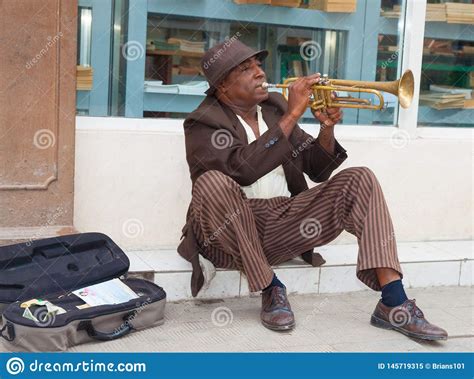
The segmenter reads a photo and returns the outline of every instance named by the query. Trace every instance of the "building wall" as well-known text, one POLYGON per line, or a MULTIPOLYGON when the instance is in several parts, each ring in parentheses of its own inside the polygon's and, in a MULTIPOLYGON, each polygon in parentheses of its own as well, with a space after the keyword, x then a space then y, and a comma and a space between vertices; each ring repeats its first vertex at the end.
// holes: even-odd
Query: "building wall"
MULTIPOLYGON (((182 120, 77 117, 76 147, 74 225, 80 231, 100 231, 108 234, 122 246, 128 249, 146 249, 177 246, 191 194, 191 183, 185 158, 182 120)), ((464 129, 419 128, 416 137, 411 138, 394 127, 354 126, 339 125, 336 131, 337 138, 348 151, 349 157, 339 169, 355 166, 367 166, 375 172, 382 186, 391 212, 398 241, 454 240, 472 238, 472 131, 464 129)), ((334 243, 355 243, 355 237, 344 232, 334 243)), ((313 134, 317 135, 316 126, 308 125, 304 129, 313 134)))

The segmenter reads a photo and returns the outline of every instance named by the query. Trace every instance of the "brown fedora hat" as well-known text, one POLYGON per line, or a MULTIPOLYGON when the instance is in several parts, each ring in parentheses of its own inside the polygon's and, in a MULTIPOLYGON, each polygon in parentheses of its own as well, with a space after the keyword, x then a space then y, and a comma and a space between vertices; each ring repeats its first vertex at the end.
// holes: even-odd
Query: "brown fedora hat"
POLYGON ((261 60, 264 60, 268 54, 268 50, 262 50, 256 51, 244 44, 234 36, 231 38, 214 46, 206 51, 201 61, 201 67, 210 87, 206 92, 206 94, 210 95, 214 93, 217 86, 231 70, 246 60, 251 57, 256 56, 261 60))

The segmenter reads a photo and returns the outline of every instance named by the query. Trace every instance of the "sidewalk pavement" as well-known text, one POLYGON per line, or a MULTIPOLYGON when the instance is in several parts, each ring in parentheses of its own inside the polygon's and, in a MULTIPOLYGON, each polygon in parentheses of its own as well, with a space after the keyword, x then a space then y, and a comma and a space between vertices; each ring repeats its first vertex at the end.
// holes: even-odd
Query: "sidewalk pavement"
POLYGON ((428 320, 446 329, 450 335, 448 341, 430 342, 411 339, 399 333, 375 328, 369 324, 370 316, 379 298, 379 293, 368 291, 341 294, 299 295, 290 295, 289 299, 296 316, 297 326, 293 331, 280 333, 268 330, 259 323, 260 297, 253 297, 204 301, 190 301, 167 304, 165 325, 134 333, 120 340, 106 343, 92 343, 75 347, 69 350, 76 352, 168 351, 205 352, 244 352, 248 351, 303 352, 435 352, 473 351, 474 334, 473 327, 473 294, 472 287, 432 287, 407 290, 408 297, 415 298, 428 320))

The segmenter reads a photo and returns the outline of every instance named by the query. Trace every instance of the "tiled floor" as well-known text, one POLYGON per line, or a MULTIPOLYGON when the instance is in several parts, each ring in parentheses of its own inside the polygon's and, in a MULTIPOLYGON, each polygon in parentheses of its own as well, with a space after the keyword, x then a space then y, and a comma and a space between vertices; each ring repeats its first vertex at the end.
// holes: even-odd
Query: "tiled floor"
MULTIPOLYGON (((265 329, 259 322, 260 298, 248 297, 220 300, 201 300, 167 304, 165 325, 132 334, 120 340, 106 343, 91 343, 75 347, 70 350, 79 352, 94 351, 294 351, 332 352, 337 351, 371 351, 380 352, 387 351, 412 352, 431 351, 472 351, 474 339, 473 322, 473 292, 471 287, 431 287, 433 288, 407 290, 409 297, 417 299, 417 303, 424 312, 428 320, 445 328, 450 334, 448 341, 436 342, 424 342, 408 338, 398 333, 372 327, 369 323, 370 315, 378 299, 379 294, 372 292, 358 292, 342 294, 295 295, 289 297, 297 318, 297 327, 291 332, 278 333, 265 329)), ((0 351, 5 350, 6 345, 0 343, 0 351)))

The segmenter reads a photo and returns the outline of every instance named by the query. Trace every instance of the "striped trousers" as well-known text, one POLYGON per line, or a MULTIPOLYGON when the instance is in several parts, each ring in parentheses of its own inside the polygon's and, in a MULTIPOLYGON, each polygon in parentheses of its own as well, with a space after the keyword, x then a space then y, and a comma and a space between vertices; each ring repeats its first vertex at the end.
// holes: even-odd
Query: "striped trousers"
POLYGON ((374 290, 381 290, 374 268, 391 268, 403 275, 398 258, 393 226, 380 184, 372 171, 365 167, 355 167, 342 170, 326 181, 293 197, 277 197, 269 199, 248 198, 236 181, 216 170, 206 172, 197 179, 193 188, 191 207, 192 228, 203 250, 202 255, 219 268, 238 269, 247 276, 250 291, 255 292, 267 287, 272 280, 273 274, 272 266, 294 258, 315 247, 327 244, 333 240, 344 230, 356 236, 359 245, 356 274, 358 279, 374 290))

